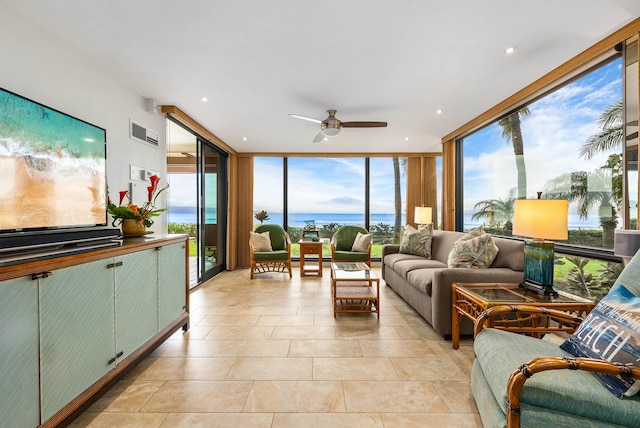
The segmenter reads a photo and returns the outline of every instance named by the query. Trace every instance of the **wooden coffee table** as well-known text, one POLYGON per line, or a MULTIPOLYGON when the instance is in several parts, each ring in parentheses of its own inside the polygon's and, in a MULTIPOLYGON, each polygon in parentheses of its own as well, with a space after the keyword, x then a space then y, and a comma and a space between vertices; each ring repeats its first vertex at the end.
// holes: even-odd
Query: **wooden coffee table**
MULTIPOLYGON (((452 288, 452 342, 454 350, 459 348, 459 326, 463 315, 474 322, 482 312, 491 307, 501 305, 515 306, 522 305, 541 307, 558 310, 580 317, 586 316, 595 306, 594 302, 560 292, 560 297, 545 301, 541 296, 514 283, 453 283, 452 288)), ((549 317, 539 317, 531 316, 524 319, 517 319, 505 317, 492 321, 491 327, 521 333, 527 333, 538 336, 545 332, 560 332, 573 333, 573 329, 565 325, 549 323, 549 317)))
POLYGON ((379 290, 380 280, 366 263, 351 263, 331 263, 331 269, 332 297, 334 317, 339 312, 376 313, 379 320, 380 314, 380 307, 379 290))
POLYGON ((300 276, 302 277, 310 273, 316 274, 320 277, 322 277, 322 250, 324 242, 322 240, 318 241, 307 241, 301 240, 298 242, 300 250, 300 276), (306 257, 310 255, 318 256, 316 260, 315 256, 312 260, 317 261, 317 264, 308 266, 306 257))

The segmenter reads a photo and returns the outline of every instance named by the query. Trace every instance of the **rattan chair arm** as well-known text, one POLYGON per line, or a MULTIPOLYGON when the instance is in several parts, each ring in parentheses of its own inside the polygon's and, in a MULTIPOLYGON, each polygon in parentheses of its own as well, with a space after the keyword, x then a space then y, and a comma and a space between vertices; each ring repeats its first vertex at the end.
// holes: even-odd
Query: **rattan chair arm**
POLYGON ((583 318, 574 316, 565 312, 548 308, 523 305, 499 305, 487 309, 481 313, 475 321, 474 330, 474 336, 478 334, 488 325, 487 322, 491 318, 501 314, 510 313, 538 314, 545 316, 551 316, 554 318, 563 320, 578 325, 583 321, 583 318))
POLYGON ((523 365, 511 374, 507 386, 507 428, 518 428, 520 425, 520 395, 525 382, 529 378, 535 374, 543 371, 568 369, 571 370, 580 370, 605 374, 630 376, 635 379, 640 379, 640 368, 632 367, 597 359, 581 358, 543 357, 533 359, 523 365))

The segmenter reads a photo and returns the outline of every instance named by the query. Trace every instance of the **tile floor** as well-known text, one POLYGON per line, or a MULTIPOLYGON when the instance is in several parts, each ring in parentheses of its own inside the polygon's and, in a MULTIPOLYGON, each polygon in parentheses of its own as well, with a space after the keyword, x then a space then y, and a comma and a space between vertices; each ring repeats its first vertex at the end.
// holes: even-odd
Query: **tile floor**
POLYGON ((449 341, 445 341, 391 289, 381 284, 381 315, 379 321, 373 314, 339 314, 335 320, 332 313, 329 271, 325 268, 324 277, 299 277, 299 270, 294 267, 293 280, 282 274, 264 274, 251 281, 247 269, 224 272, 191 293, 191 330, 177 332, 73 422, 73 427, 331 427, 423 427, 482 427, 470 389, 469 382, 473 353, 471 339, 462 340, 460 350, 454 352, 449 341))

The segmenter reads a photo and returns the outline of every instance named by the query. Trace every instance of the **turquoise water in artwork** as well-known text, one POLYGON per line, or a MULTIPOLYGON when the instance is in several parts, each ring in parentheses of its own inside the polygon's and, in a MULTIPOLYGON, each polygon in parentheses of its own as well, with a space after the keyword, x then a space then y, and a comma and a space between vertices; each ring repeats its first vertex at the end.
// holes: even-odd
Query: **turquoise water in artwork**
POLYGON ((15 156, 36 155, 49 152, 55 154, 55 157, 66 156, 81 158, 100 159, 104 160, 106 134, 104 130, 6 91, 0 90, 0 156, 15 156))

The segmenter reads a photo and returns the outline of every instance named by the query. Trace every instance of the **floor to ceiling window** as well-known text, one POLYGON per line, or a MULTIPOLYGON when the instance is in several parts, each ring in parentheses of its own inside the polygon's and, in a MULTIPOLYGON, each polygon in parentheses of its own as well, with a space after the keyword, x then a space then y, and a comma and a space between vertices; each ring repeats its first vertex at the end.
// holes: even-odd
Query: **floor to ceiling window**
POLYGON ((559 243, 555 277, 557 288, 590 298, 602 294, 596 290, 607 291, 620 266, 616 263, 610 263, 615 229, 624 225, 622 200, 623 152, 622 126, 623 122, 623 94, 622 59, 619 52, 612 52, 610 56, 596 66, 562 86, 502 117, 479 130, 456 141, 458 153, 462 154, 462 170, 457 172, 462 185, 457 202, 457 224, 462 224, 464 231, 481 225, 493 233, 511 237, 514 199, 537 198, 537 192, 542 192, 542 197, 550 199, 567 199, 569 203, 569 239, 559 243), (590 249, 593 260, 572 253, 571 248, 590 249))
MULTIPOLYGON (((401 231, 406 219, 405 205, 406 185, 406 158, 377 157, 373 158, 348 158, 332 157, 328 158, 296 157, 287 158, 275 157, 255 157, 254 162, 254 196, 253 209, 256 216, 254 223, 274 223, 283 225, 292 237, 292 257, 299 256, 298 241, 302 236, 304 228, 316 227, 322 239, 328 240, 340 225, 361 225, 374 234, 372 257, 380 257, 382 244, 394 242, 394 230, 398 224, 401 231), (261 221, 265 214, 269 217, 261 221)), ((330 254, 329 246, 325 246, 323 252, 326 257, 330 254)))
POLYGON ((167 198, 168 232, 173 233, 189 234, 190 278, 190 286, 194 287, 223 270, 226 262, 226 220, 227 189, 226 154, 175 122, 167 120, 168 137, 167 150, 167 164, 169 188, 167 198))

